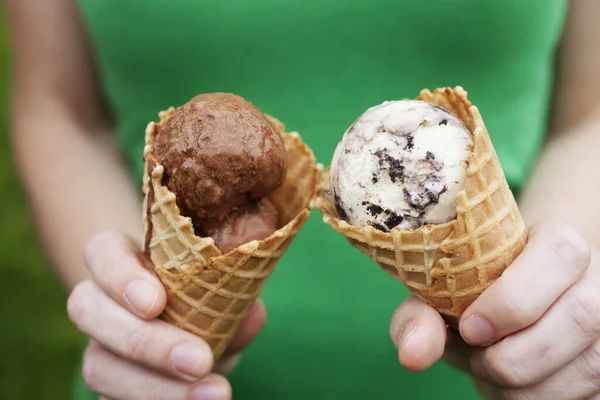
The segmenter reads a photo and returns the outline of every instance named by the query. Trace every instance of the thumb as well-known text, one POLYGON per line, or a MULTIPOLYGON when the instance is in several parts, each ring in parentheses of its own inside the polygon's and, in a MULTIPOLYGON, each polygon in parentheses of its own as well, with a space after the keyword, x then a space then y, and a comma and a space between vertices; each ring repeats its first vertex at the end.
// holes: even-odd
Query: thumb
POLYGON ((398 350, 398 356, 401 365, 412 372, 422 371, 430 367, 443 356, 446 339, 446 324, 439 313, 416 297, 411 296, 401 304, 392 317, 390 329, 391 338, 398 350))

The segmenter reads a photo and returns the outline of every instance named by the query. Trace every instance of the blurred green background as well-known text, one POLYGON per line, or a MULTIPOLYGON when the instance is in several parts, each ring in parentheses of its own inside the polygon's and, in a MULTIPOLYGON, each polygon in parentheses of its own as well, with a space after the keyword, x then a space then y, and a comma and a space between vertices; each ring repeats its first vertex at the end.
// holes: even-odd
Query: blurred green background
POLYGON ((39 246, 28 212, 24 196, 16 176, 11 155, 8 130, 8 96, 10 77, 10 53, 7 28, 3 14, 0 10, 0 319, 0 400, 33 400, 37 399, 52 400, 64 400, 70 398, 72 381, 78 354, 79 337, 67 318, 65 309, 66 295, 53 273, 39 246))

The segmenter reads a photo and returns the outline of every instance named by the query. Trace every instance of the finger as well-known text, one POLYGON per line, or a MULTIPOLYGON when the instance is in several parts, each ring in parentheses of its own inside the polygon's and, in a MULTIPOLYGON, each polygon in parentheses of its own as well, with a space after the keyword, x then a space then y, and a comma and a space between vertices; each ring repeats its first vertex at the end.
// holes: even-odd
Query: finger
POLYGON ((472 355, 475 350, 475 348, 469 345, 463 340, 458 332, 451 328, 447 328, 447 337, 445 349, 443 357, 444 361, 456 368, 465 372, 470 372, 470 364, 469 362, 472 355))
POLYGON ((497 398, 497 395, 495 398, 493 394, 499 390, 488 383, 477 379, 472 380, 474 381, 475 386, 479 392, 483 397, 485 399, 491 400, 497 398))
POLYGON ((392 340, 397 347, 400 364, 410 371, 421 371, 427 369, 442 357, 446 340, 446 325, 439 313, 412 295, 403 302, 393 315, 390 327, 390 333, 392 340))
POLYGON ((540 226, 538 231, 531 235, 529 242, 523 251, 496 282, 483 292, 480 296, 463 314, 459 326, 461 334, 467 343, 474 345, 489 345, 512 333, 522 330, 537 321, 562 293, 582 277, 589 265, 591 252, 589 244, 570 225, 555 223, 540 226))
POLYGON ((482 351, 476 352, 472 360, 473 373, 482 379, 512 387, 528 386, 539 382, 567 364, 593 343, 600 334, 600 287, 597 266, 593 266, 583 280, 571 287, 547 313, 544 317, 531 327, 512 335, 482 351))
POLYGON ((213 374, 208 376, 201 381, 193 384, 170 377, 164 376, 123 359, 107 351, 95 343, 91 343, 84 356, 82 372, 83 378, 88 388, 94 392, 106 397, 124 400, 152 399, 171 400, 189 399, 194 400, 212 400, 231 399, 231 389, 229 384, 223 377, 213 374))
POLYGON ((266 309, 264 303, 261 299, 257 299, 251 307, 247 315, 243 320, 240 325, 238 332, 232 340, 227 351, 228 354, 236 353, 244 349, 260 332, 266 321, 266 309))
POLYGON ((600 392, 600 344, 597 340, 596 343, 590 347, 579 356, 570 364, 539 384, 522 389, 506 389, 502 391, 504 398, 511 399, 562 399, 566 400, 573 399, 586 399, 591 398, 600 392))
POLYGON ((146 268, 138 255, 139 250, 135 245, 132 240, 117 233, 108 232, 96 235, 89 241, 85 249, 85 260, 93 278, 106 294, 114 300, 142 318, 152 319, 158 316, 164 308, 166 303, 166 293, 158 278, 146 268))
POLYGON ((241 323, 238 332, 232 340, 229 347, 213 369, 214 372, 224 375, 231 373, 237 366, 241 360, 241 356, 240 352, 250 343, 254 340, 266 322, 266 311, 264 303, 261 299, 257 299, 251 307, 247 315, 241 323))
POLYGON ((223 355, 215 365, 212 372, 220 375, 226 376, 232 372, 238 365, 242 357, 242 353, 232 353, 234 354, 223 355))
POLYGON ((210 372, 213 362, 212 352, 207 343, 198 337, 158 319, 150 321, 139 319, 111 299, 92 281, 87 281, 75 288, 68 300, 68 315, 80 331, 97 341, 105 347, 118 355, 149 367, 172 373, 187 379, 195 379, 203 377, 210 372))

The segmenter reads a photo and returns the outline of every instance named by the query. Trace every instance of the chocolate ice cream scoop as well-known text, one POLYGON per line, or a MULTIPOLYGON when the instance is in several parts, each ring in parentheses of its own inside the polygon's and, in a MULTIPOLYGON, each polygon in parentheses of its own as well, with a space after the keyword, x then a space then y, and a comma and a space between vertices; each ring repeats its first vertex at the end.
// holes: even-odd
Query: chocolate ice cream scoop
POLYGON ((224 253, 253 240, 262 240, 266 238, 277 229, 278 217, 277 209, 266 197, 258 202, 249 203, 229 214, 223 222, 212 235, 216 246, 224 253))
POLYGON ((157 133, 154 145, 156 158, 165 167, 166 185, 176 195, 177 203, 183 215, 190 217, 198 234, 202 236, 211 236, 232 213, 240 213, 254 203, 267 196, 283 183, 286 173, 286 152, 281 136, 270 122, 258 109, 241 97, 226 93, 212 93, 197 96, 175 110, 157 133))

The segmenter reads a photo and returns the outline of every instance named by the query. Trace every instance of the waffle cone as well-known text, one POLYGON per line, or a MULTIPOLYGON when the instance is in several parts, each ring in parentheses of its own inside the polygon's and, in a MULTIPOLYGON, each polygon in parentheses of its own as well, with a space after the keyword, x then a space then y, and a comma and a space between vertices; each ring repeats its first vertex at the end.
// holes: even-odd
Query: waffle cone
POLYGON ((321 182, 322 191, 317 200, 317 206, 323 215, 324 222, 346 237, 351 244, 368 255, 380 266, 397 278, 418 297, 440 312, 448 322, 455 326, 461 315, 472 302, 503 273, 506 268, 522 251, 527 241, 528 233, 478 109, 470 103, 462 87, 436 89, 433 93, 424 89, 416 99, 442 106, 459 118, 474 135, 473 149, 468 161, 465 188, 456 195, 456 219, 444 224, 423 226, 414 230, 404 230, 396 228, 387 233, 371 228, 359 228, 339 219, 328 192, 329 181, 327 170, 321 182))
POLYGON ((149 123, 146 130, 146 145, 144 151, 145 169, 143 183, 144 229, 146 237, 144 249, 167 293, 167 305, 160 318, 205 339, 212 349, 215 361, 223 354, 237 331, 240 321, 245 317, 277 263, 307 219, 317 191, 320 166, 316 164, 313 153, 303 142, 297 133, 284 133, 284 125, 274 118, 268 117, 282 135, 287 153, 288 167, 284 183, 268 197, 278 209, 281 228, 264 240, 248 242, 225 254, 216 247, 212 238, 203 238, 195 235, 191 220, 181 214, 176 202, 176 196, 163 184, 164 168, 153 156, 153 139, 161 125, 170 117, 175 109, 159 113, 160 121, 149 123))

